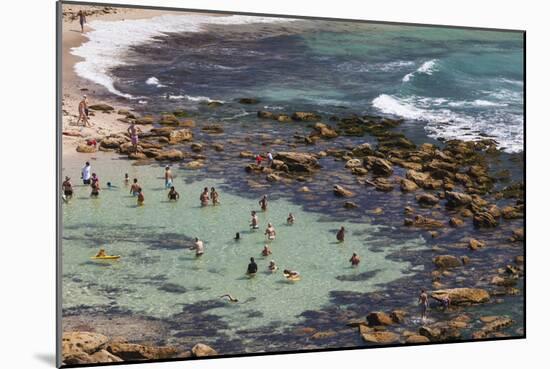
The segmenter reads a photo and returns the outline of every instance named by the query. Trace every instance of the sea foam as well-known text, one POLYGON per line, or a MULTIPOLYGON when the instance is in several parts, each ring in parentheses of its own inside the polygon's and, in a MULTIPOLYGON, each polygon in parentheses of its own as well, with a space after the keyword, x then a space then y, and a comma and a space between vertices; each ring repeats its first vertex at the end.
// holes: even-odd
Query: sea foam
POLYGON ((84 34, 89 40, 78 47, 71 48, 71 53, 84 59, 74 65, 74 69, 79 76, 104 86, 111 93, 130 99, 139 98, 128 93, 124 93, 115 87, 115 82, 109 71, 114 68, 125 65, 124 59, 131 47, 151 41, 157 37, 164 36, 170 33, 193 32, 201 32, 207 24, 231 25, 261 23, 272 23, 293 21, 290 19, 267 17, 257 17, 236 15, 226 16, 187 15, 163 15, 147 19, 143 19, 112 21, 106 21, 98 20, 90 22, 89 25, 93 30, 84 34))
POLYGON ((431 75, 434 73, 433 72, 437 71, 437 59, 433 59, 425 62, 417 69, 413 72, 406 74, 402 79, 403 82, 407 82, 411 80, 416 74, 422 74, 431 75))

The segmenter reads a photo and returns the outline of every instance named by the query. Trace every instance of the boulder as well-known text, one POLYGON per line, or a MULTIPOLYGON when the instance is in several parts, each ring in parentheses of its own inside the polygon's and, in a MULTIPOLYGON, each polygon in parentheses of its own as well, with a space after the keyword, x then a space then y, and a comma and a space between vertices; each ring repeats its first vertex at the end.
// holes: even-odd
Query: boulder
POLYGON ((178 126, 181 127, 190 128, 194 128, 196 125, 195 121, 191 119, 187 119, 179 122, 178 126))
POLYGON ((450 289, 445 289, 433 291, 430 295, 433 299, 440 300, 447 295, 450 299, 452 305, 464 305, 484 303, 489 301, 490 297, 489 293, 486 290, 477 288, 454 288, 450 289))
POLYGON ((294 112, 291 117, 293 120, 300 121, 318 121, 322 118, 319 115, 313 112, 294 112))
POLYGON ((213 134, 220 134, 224 132, 224 128, 220 125, 215 125, 206 125, 201 129, 205 132, 213 134))
POLYGON ((80 153, 95 153, 97 150, 96 146, 84 144, 80 144, 76 147, 76 151, 80 153))
POLYGON ((357 146, 352 149, 352 155, 356 157, 362 157, 369 156, 373 155, 374 151, 369 143, 364 143, 357 146))
POLYGON ((259 118, 268 119, 275 119, 275 114, 271 112, 267 111, 259 111, 258 110, 257 115, 259 118))
POLYGON ((312 154, 300 152, 280 152, 275 155, 274 159, 284 162, 287 166, 290 172, 303 172, 310 173, 319 168, 320 167, 318 163, 317 158, 312 154))
POLYGON ((100 350, 90 355, 90 359, 95 363, 105 363, 120 362, 124 361, 119 357, 114 355, 108 351, 106 350, 100 350))
POLYGON ((509 239, 513 242, 520 241, 525 241, 524 228, 513 229, 512 235, 509 239))
POLYGON ((298 192, 307 193, 312 191, 306 186, 302 186, 304 187, 300 187, 298 190, 298 192))
POLYGON ((179 125, 179 121, 177 117, 175 115, 171 114, 162 114, 158 123, 162 125, 179 125))
POLYGON ((423 326, 419 328, 419 334, 428 338, 430 342, 439 342, 452 341, 460 339, 461 337, 460 331, 458 329, 443 325, 435 324, 430 326, 423 326))
POLYGON ((63 356, 81 352, 88 354, 91 354, 101 349, 109 340, 106 336, 98 333, 90 332, 64 332, 62 338, 62 350, 63 356))
POLYGON ((247 158, 251 159, 255 158, 255 154, 250 151, 242 151, 239 153, 239 157, 242 158, 247 158))
POLYGON ((353 168, 362 167, 362 161, 359 159, 350 159, 346 162, 345 167, 346 168, 353 168))
POLYGON ((336 196, 343 197, 350 197, 355 196, 355 193, 339 185, 334 185, 333 188, 333 192, 336 196))
POLYGON ((195 152, 201 152, 203 149, 203 145, 200 143, 192 143, 191 146, 191 150, 195 152))
POLYGON ((344 204, 344 208, 349 209, 355 209, 359 207, 359 205, 354 202, 350 201, 346 201, 344 204))
POLYGON ((469 244, 468 245, 471 250, 476 250, 485 247, 485 243, 472 238, 472 239, 469 240, 469 244))
POLYGON ((154 122, 154 120, 152 116, 142 116, 144 117, 140 117, 135 120, 134 123, 140 125, 144 125, 153 124, 154 122))
POLYGON ((449 191, 445 193, 445 197, 447 201, 446 206, 450 208, 455 208, 459 207, 466 206, 472 203, 472 198, 470 195, 458 192, 449 191))
POLYGON ((462 261, 457 257, 450 255, 439 255, 434 258, 433 262, 437 267, 442 269, 453 268, 462 266, 462 261))
POLYGON ((266 180, 270 182, 279 182, 282 178, 278 175, 274 173, 271 173, 266 176, 266 180))
POLYGON ((429 343, 430 341, 428 337, 421 335, 420 335, 414 334, 416 335, 411 335, 406 338, 405 343, 410 344, 429 343))
POLYGON ((261 101, 259 99, 247 97, 248 98, 241 98, 237 101, 241 104, 245 104, 250 105, 257 104, 261 101))
POLYGON ((417 196, 416 197, 417 202, 422 206, 429 206, 427 207, 433 206, 439 203, 439 199, 438 197, 431 194, 425 193, 424 193, 417 196))
POLYGON ((404 222, 405 227, 406 226, 412 226, 420 228, 424 228, 428 229, 435 228, 442 228, 446 226, 443 222, 433 219, 425 217, 421 215, 416 215, 413 219, 409 218, 406 218, 404 222))
POLYGON ((154 360, 170 358, 175 356, 178 352, 176 348, 168 346, 159 346, 161 347, 147 346, 123 342, 111 342, 106 348, 107 351, 125 361, 140 360, 154 360))
POLYGON ((314 127, 314 128, 319 136, 326 139, 330 139, 338 137, 338 134, 334 129, 327 125, 323 123, 316 123, 314 127))
POLYGON ((367 322, 369 326, 375 326, 390 325, 394 323, 393 319, 387 314, 383 312, 370 312, 366 317, 367 322))
POLYGON ((193 135, 191 131, 188 129, 181 129, 179 130, 174 130, 170 132, 168 136, 169 142, 171 144, 176 144, 181 142, 190 141, 193 139, 193 135))
POLYGON ((373 185, 376 189, 376 190, 384 192, 389 192, 393 190, 394 189, 394 185, 392 181, 387 178, 379 177, 372 181, 368 181, 365 183, 373 185))
POLYGON ((390 162, 384 159, 376 157, 368 157, 370 162, 369 164, 371 169, 374 174, 384 176, 390 176, 393 172, 393 168, 390 162))
POLYGON ((197 343, 192 349, 192 355, 195 357, 199 357, 216 356, 218 355, 217 351, 205 344, 199 343, 197 343))
POLYGON ((356 167, 351 169, 351 174, 359 176, 364 176, 368 174, 368 170, 365 168, 360 167, 356 167))
POLYGON ((473 220, 473 223, 476 228, 492 228, 498 226, 499 223, 491 213, 487 211, 484 211, 474 214, 473 220))
POLYGON ((390 316, 393 322, 399 324, 404 323, 407 312, 403 310, 393 310, 390 314, 390 316))
POLYGON ((377 344, 389 344, 394 343, 399 341, 399 336, 395 333, 387 331, 374 331, 361 334, 362 339, 366 342, 377 344))
POLYGON ((90 104, 89 109, 92 110, 107 112, 114 111, 114 107, 104 103, 100 103, 98 104, 91 105, 90 104))
POLYGON ((449 225, 454 228, 460 227, 464 225, 464 221, 462 219, 455 217, 451 217, 449 221, 449 225))
POLYGON ((120 145, 121 144, 126 142, 126 140, 116 137, 109 137, 102 139, 100 142, 100 147, 108 149, 118 149, 120 145))
POLYGON ((406 178, 412 181, 418 185, 420 187, 424 187, 425 183, 430 179, 430 177, 429 173, 420 172, 413 170, 408 170, 406 173, 406 178))
POLYGON ((185 154, 181 151, 176 149, 172 149, 170 150, 160 151, 156 157, 155 159, 159 161, 179 161, 183 159, 185 154))
POLYGON ((412 192, 417 190, 418 188, 417 184, 414 182, 405 178, 403 178, 402 180, 401 178, 400 185, 401 191, 406 192, 412 192))
POLYGON ((183 167, 185 169, 192 170, 196 170, 201 168, 204 167, 204 161, 200 160, 194 160, 184 164, 183 167))
POLYGON ((220 143, 212 143, 211 146, 215 151, 220 152, 224 151, 224 145, 220 143))

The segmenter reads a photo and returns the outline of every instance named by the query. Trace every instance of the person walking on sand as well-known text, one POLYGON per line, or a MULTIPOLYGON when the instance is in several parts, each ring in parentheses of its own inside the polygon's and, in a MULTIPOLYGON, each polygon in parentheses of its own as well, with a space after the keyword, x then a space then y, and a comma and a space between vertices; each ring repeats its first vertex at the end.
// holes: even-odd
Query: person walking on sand
POLYGON ((265 232, 265 234, 270 241, 274 240, 276 236, 276 232, 275 229, 271 223, 268 223, 268 226, 265 232))
POLYGON ((131 142, 134 152, 137 153, 139 140, 138 134, 142 131, 134 124, 136 123, 132 122, 128 128, 127 131, 131 139, 131 142))
POLYGON ((206 186, 200 196, 200 198, 201 206, 204 207, 208 206, 209 200, 208 188, 206 186))
POLYGON ((89 123, 88 112, 87 97, 88 96, 84 95, 78 106, 79 117, 77 121, 77 125, 82 121, 85 127, 91 127, 91 124, 89 123))
POLYGON ((258 217, 256 211, 252 211, 251 214, 252 218, 251 219, 250 227, 253 229, 258 229, 259 227, 258 221, 258 217))
POLYGON ((349 261, 353 267, 357 267, 359 265, 360 261, 360 260, 359 256, 355 253, 353 253, 353 254, 349 261))
POLYGON ((211 200, 212 198, 212 204, 215 206, 220 204, 219 201, 219 195, 217 191, 216 191, 214 187, 212 187, 211 189, 210 196, 211 200))
POLYGON ((84 31, 84 24, 87 23, 86 16, 82 9, 80 10, 77 15, 78 15, 79 21, 81 28, 81 33, 85 32, 84 31))
POLYGON ((86 162, 84 167, 82 168, 81 175, 81 179, 83 180, 83 184, 86 185, 90 185, 91 183, 91 166, 89 162, 86 162))
POLYGON ((169 191, 168 196, 169 201, 177 201, 180 197, 179 193, 176 191, 174 186, 172 186, 169 191))
POLYGON ((339 242, 344 242, 345 234, 345 229, 343 225, 338 232, 336 237, 339 242))
POLYGON ((65 179, 65 180, 62 184, 62 188, 64 195, 67 200, 72 198, 73 194, 73 190, 72 185, 70 181, 70 177, 66 176, 65 179))
POLYGON ((421 307, 421 319, 422 321, 426 320, 429 301, 428 300, 428 295, 424 289, 422 289, 420 294, 419 297, 418 302, 421 307))
POLYGON ((195 242, 193 248, 195 251, 196 258, 197 257, 199 257, 203 255, 204 253, 204 246, 203 241, 202 241, 197 238, 195 238, 195 242))
POLYGON ((133 184, 131 185, 130 192, 131 195, 134 196, 134 197, 139 195, 139 191, 141 190, 141 186, 138 183, 137 177, 133 179, 133 184))
POLYGON ((171 188, 173 183, 173 176, 171 170, 171 169, 168 165, 165 169, 164 177, 165 181, 165 188, 171 188))
POLYGON ((266 211, 268 206, 267 194, 266 196, 265 194, 259 202, 260 208, 261 206, 262 211, 266 211))

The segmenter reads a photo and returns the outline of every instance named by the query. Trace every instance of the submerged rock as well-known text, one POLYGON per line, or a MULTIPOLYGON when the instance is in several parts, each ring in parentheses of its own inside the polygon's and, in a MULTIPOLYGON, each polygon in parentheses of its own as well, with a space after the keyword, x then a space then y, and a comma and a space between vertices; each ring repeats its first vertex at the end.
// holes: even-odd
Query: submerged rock
POLYGON ((334 185, 333 188, 333 192, 336 196, 343 197, 350 197, 355 196, 355 193, 339 185, 334 185))
POLYGON ((369 326, 373 326, 390 325, 394 323, 393 319, 387 314, 383 312, 370 312, 366 317, 367 322, 369 326))
POLYGON ((462 266, 462 262, 459 258, 452 255, 439 255, 435 257, 433 261, 436 266, 443 269, 449 268, 453 268, 462 266))
POLYGON ((217 351, 211 347, 205 344, 199 343, 198 343, 192 348, 191 352, 194 357, 200 357, 215 356, 219 355, 217 351))
POLYGON ((176 348, 168 346, 161 347, 147 346, 137 344, 121 342, 111 342, 105 349, 114 355, 119 357, 126 361, 137 360, 153 360, 170 358, 175 356, 178 352, 176 348))
POLYGON ((321 118, 321 116, 315 113, 311 112, 294 112, 291 117, 293 120, 300 121, 319 121, 321 118))
POLYGON ((441 300, 447 295, 450 299, 452 305, 463 305, 484 303, 489 301, 490 297, 489 293, 486 290, 477 288, 454 288, 450 289, 445 289, 433 291, 429 296, 437 300, 441 300))

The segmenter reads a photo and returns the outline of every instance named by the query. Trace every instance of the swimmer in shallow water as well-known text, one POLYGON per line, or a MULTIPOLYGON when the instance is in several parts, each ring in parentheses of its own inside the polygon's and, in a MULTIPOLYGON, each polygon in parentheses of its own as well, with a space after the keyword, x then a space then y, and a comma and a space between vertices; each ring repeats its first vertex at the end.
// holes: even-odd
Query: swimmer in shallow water
POLYGON ((276 236, 276 232, 275 229, 271 223, 268 223, 268 226, 265 232, 265 234, 269 240, 274 240, 276 236))
POLYGON ((138 179, 136 178, 133 179, 133 183, 131 186, 130 190, 130 194, 133 196, 138 196, 141 189, 140 185, 138 183, 138 179))
POLYGON ((287 223, 288 225, 292 225, 294 224, 295 218, 292 213, 289 213, 289 214, 287 218, 287 223))
POLYGON ((172 186, 173 180, 173 176, 171 170, 171 169, 168 165, 165 169, 165 175, 164 173, 165 183, 165 188, 171 188, 172 186))
POLYGON ((194 246, 196 257, 199 257, 203 255, 204 253, 204 245, 203 241, 202 241, 197 238, 195 238, 195 241, 194 246))
POLYGON ((234 303, 240 301, 236 298, 235 298, 229 294, 225 294, 219 297, 222 298, 226 298, 226 297, 228 298, 230 302, 234 303))
POLYGON ((129 177, 128 173, 125 173, 124 181, 124 185, 127 186, 129 183, 129 177))
POLYGON ((359 256, 355 253, 353 253, 353 254, 349 261, 353 267, 357 267, 359 265, 360 261, 360 260, 359 256))
POLYGON ((272 254, 272 252, 269 246, 267 245, 268 244, 264 245, 264 247, 262 251, 262 255, 264 256, 268 256, 272 254))
POLYGON ((343 242, 345 238, 345 229, 343 225, 338 232, 336 237, 339 242, 343 242))
POLYGON ((208 189, 206 186, 200 196, 200 198, 201 206, 206 207, 204 206, 208 206, 209 200, 210 199, 208 193, 208 189))
POLYGON ((264 195, 260 201, 259 200, 259 204, 260 206, 262 211, 267 211, 268 204, 267 195, 264 195))
POLYGON ((73 194, 73 190, 71 180, 70 182, 70 177, 67 176, 66 175, 65 180, 62 184, 62 188, 64 195, 67 200, 72 198, 73 194))
POLYGON ((212 204, 215 206, 220 204, 219 199, 219 195, 217 191, 216 191, 214 187, 212 187, 211 190, 210 197, 212 200, 212 204))
POLYGON ((144 200, 145 200, 143 192, 141 188, 139 188, 137 198, 137 205, 139 206, 143 206, 144 204, 144 200))
POLYGON ((241 233, 237 232, 234 238, 235 241, 240 241, 241 237, 240 238, 240 234, 241 233))
POLYGON ((296 279, 300 277, 300 273, 298 271, 294 271, 286 269, 283 271, 283 275, 288 279, 296 279))
POLYGON ((171 186, 170 190, 167 196, 170 202, 171 201, 177 201, 180 197, 179 193, 176 191, 174 186, 171 186))
POLYGON ((273 272, 277 271, 278 267, 276 265, 274 260, 271 260, 268 266, 268 269, 272 272, 273 272))
POLYGON ((252 218, 251 219, 250 227, 254 229, 258 229, 259 227, 258 221, 258 217, 256 211, 252 211, 251 214, 252 218))
POLYGON ((253 257, 250 258, 250 262, 248 265, 246 274, 247 274, 250 276, 252 276, 256 274, 258 269, 258 267, 253 257))

